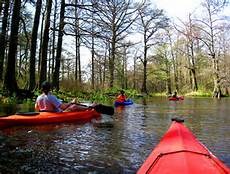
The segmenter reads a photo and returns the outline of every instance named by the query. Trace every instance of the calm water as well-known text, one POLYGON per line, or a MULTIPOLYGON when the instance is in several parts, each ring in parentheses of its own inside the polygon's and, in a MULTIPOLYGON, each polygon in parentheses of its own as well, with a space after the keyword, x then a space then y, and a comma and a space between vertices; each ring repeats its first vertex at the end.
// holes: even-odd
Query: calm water
MULTIPOLYGON (((131 174, 135 173, 168 128, 171 122, 170 119, 175 116, 184 118, 186 126, 191 129, 200 141, 204 144, 220 159, 230 166, 230 104, 230 98, 219 100, 205 98, 187 98, 183 101, 177 102, 169 101, 165 98, 155 98, 150 101, 136 101, 136 104, 122 108, 116 108, 115 113, 113 117, 103 115, 102 124, 89 123, 83 124, 69 124, 47 125, 28 127, 17 127, 9 129, 0 130, 0 173, 65 173, 96 174, 131 174)), ((1 114, 9 113, 15 109, 4 106, 0 110, 1 114)))

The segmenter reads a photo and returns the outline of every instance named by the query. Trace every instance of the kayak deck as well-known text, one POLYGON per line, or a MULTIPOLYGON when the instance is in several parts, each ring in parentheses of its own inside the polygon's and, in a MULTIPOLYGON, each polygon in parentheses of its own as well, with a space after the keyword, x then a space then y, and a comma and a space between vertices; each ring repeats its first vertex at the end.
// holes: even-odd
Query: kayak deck
POLYGON ((163 137, 160 142, 152 152, 140 168, 136 174, 202 174, 206 173, 211 174, 229 174, 230 172, 229 168, 226 166, 216 157, 200 142, 196 138, 188 128, 187 128, 181 123, 174 121, 173 122, 170 127, 163 137))
POLYGON ((134 102, 130 99, 127 99, 127 100, 123 102, 115 101, 114 104, 115 106, 119 106, 132 105, 133 103, 134 102))
POLYGON ((0 129, 12 126, 23 125, 31 125, 46 124, 55 123, 74 122, 85 122, 89 121, 94 118, 96 118, 100 116, 100 114, 93 109, 90 109, 85 111, 69 112, 41 112, 37 114, 32 114, 12 115, 5 117, 0 117, 0 129))

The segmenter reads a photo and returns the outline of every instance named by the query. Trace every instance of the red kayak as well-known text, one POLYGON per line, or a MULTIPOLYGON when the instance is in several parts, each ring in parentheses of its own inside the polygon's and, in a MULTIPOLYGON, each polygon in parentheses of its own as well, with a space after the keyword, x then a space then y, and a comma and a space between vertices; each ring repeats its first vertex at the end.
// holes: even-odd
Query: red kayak
POLYGON ((22 125, 35 125, 44 124, 55 123, 74 122, 85 122, 89 121, 94 118, 96 118, 100 116, 100 114, 93 109, 89 109, 89 110, 73 112, 40 112, 24 113, 20 113, 15 115, 11 115, 6 117, 0 117, 0 129, 2 129, 8 127, 22 125))
POLYGON ((225 165, 216 157, 200 142, 196 138, 190 130, 184 126, 182 122, 174 119, 170 127, 163 137, 160 142, 152 152, 140 168, 136 174, 230 174, 230 169, 225 165))
POLYGON ((168 98, 171 102, 172 101, 184 100, 184 97, 182 96, 179 96, 175 97, 170 97, 168 98))

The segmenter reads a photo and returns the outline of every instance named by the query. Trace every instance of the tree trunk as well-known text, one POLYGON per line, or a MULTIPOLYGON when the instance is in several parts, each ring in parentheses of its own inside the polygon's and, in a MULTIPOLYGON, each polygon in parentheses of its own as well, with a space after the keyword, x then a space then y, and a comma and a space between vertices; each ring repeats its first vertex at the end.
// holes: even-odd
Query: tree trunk
POLYGON ((44 31, 42 43, 41 60, 41 68, 40 72, 39 87, 41 87, 42 82, 47 80, 47 54, 48 50, 49 36, 50 20, 51 11, 52 7, 52 0, 48 0, 47 3, 47 11, 46 15, 44 31))
POLYGON ((95 72, 94 74, 95 70, 95 65, 94 60, 95 54, 94 43, 95 45, 94 40, 94 34, 92 34, 92 49, 91 47, 92 51, 91 49, 92 55, 91 59, 92 63, 92 78, 91 76, 92 82, 91 80, 92 84, 92 89, 96 88, 95 87, 95 72))
POLYGON ((193 88, 193 82, 191 69, 190 54, 189 44, 190 43, 186 44, 186 49, 187 53, 186 51, 187 56, 187 60, 188 68, 187 66, 188 70, 189 80, 189 85, 192 90, 193 88))
POLYGON ((59 82, 60 66, 61 59, 62 47, 63 36, 64 22, 65 6, 65 0, 62 0, 61 2, 60 19, 58 35, 57 51, 56 60, 55 69, 53 75, 53 87, 57 90, 59 90, 59 82))
POLYGON ((48 57, 48 81, 51 81, 52 72, 52 68, 51 70, 52 66, 52 62, 51 64, 52 58, 52 42, 53 44, 52 40, 49 41, 48 52, 49 52, 48 57))
POLYGON ((94 13, 92 11, 91 16, 92 14, 91 19, 92 17, 91 30, 92 34, 91 37, 92 41, 91 46, 91 53, 92 53, 91 57, 92 67, 91 65, 92 70, 91 75, 91 83, 92 89, 95 89, 95 37, 94 26, 95 28, 94 23, 94 19, 95 21, 94 17, 94 13))
POLYGON ((133 72, 133 89, 136 89, 137 88, 136 79, 137 79, 136 74, 137 74, 136 71, 136 66, 137 58, 135 54, 134 59, 134 65, 133 69, 134 67, 133 72))
MULTIPOLYGON (((121 76, 121 88, 124 89, 125 89, 125 54, 122 56, 122 63, 121 76)), ((123 52, 125 53, 125 51, 123 52)))
POLYGON ((0 0, 0 18, 2 13, 3 4, 2 0, 0 0))
MULTIPOLYGON (((193 85, 192 87, 193 91, 197 91, 198 89, 197 79, 196 74, 195 57, 194 50, 194 42, 193 38, 189 38, 189 45, 190 45, 189 47, 191 51, 191 62, 192 68, 191 66, 192 81, 192 85, 193 85)), ((192 30, 192 24, 191 17, 189 14, 189 25, 190 33, 194 32, 192 30)))
MULTIPOLYGON (((38 63, 38 76, 40 77, 41 64, 42 54, 42 49, 43 35, 44 22, 45 16, 45 12, 42 13, 41 27, 40 31, 40 35, 39 39, 40 39, 39 51, 39 55, 38 60, 39 58, 38 63)), ((39 84, 38 86, 40 86, 39 84)))
MULTIPOLYGON (((0 47, 0 81, 4 80, 3 79, 3 72, 5 56, 6 42, 7 26, 8 18, 9 4, 9 0, 6 0, 5 3, 3 14, 2 25, 2 30, 0 34, 0 44, 1 42, 0 47)), ((1 6, 3 5, 1 4, 0 4, 1 6)))
POLYGON ((213 62, 214 76, 213 75, 214 84, 213 97, 220 99, 222 94, 221 89, 220 81, 219 72, 219 65, 218 61, 214 56, 213 58, 213 62))
POLYGON ((166 86, 167 94, 172 94, 171 83, 171 73, 170 75, 171 70, 169 62, 167 59, 166 54, 165 55, 166 61, 165 59, 166 63, 166 75, 167 79, 166 82, 166 86))
POLYGON ((188 50, 188 67, 189 65, 188 69, 189 73, 190 86, 193 91, 197 91, 198 89, 197 79, 196 76, 195 61, 194 55, 193 46, 190 46, 191 52, 191 57, 188 50))
MULTIPOLYGON (((78 82, 80 86, 82 82, 82 75, 80 74, 82 74, 81 70, 81 66, 80 51, 80 37, 78 37, 77 40, 77 56, 76 54, 77 58, 78 70, 78 82)), ((79 32, 79 28, 78 31, 79 36, 80 36, 79 32)))
POLYGON ((37 0, 36 5, 36 10, 35 14, 33 27, 32 32, 31 44, 30 53, 30 75, 29 80, 29 90, 34 90, 35 86, 36 86, 35 73, 36 54, 37 39, 39 23, 40 19, 41 9, 42 4, 42 0, 37 0))
POLYGON ((127 46, 124 46, 124 53, 122 57, 123 58, 122 65, 122 87, 123 89, 127 89, 128 84, 127 79, 127 46))
POLYGON ((196 75, 195 66, 191 71, 192 73, 192 75, 193 79, 192 77, 193 81, 193 91, 197 91, 198 89, 198 87, 196 75))
POLYGON ((56 37, 56 27, 57 13, 57 0, 55 0, 54 10, 53 25, 53 30, 52 45, 52 54, 51 69, 51 73, 52 75, 54 71, 55 59, 55 51, 56 47, 55 43, 56 37))
POLYGON ((142 92, 147 94, 147 84, 146 86, 147 82, 147 60, 144 60, 143 65, 143 78, 142 91, 141 89, 142 92))
POLYGON ((106 68, 107 56, 108 58, 110 55, 110 44, 111 43, 107 42, 105 44, 105 54, 103 64, 103 73, 102 84, 103 88, 105 86, 106 78, 106 68), (107 55, 107 49, 109 53, 108 52, 108 56, 107 55))
POLYGON ((75 24, 75 32, 76 38, 75 36, 76 49, 76 53, 75 68, 75 79, 78 85, 82 84, 81 83, 81 74, 80 59, 80 36, 79 25, 79 21, 78 8, 76 5, 75 10, 75 19, 76 17, 75 24))
POLYGON ((110 74, 109 87, 110 87, 112 88, 114 84, 114 67, 115 53, 116 47, 115 49, 116 44, 115 46, 115 40, 116 42, 115 36, 113 36, 111 46, 111 54, 109 58, 109 70, 110 74))
POLYGON ((147 84, 146 86, 147 82, 147 47, 145 42, 144 50, 144 54, 143 67, 143 82, 141 91, 146 94, 147 94, 147 84))
MULTIPOLYGON (((174 82, 176 91, 179 91, 178 81, 178 77, 177 64, 176 59, 177 61, 175 54, 174 56, 173 49, 172 51, 171 49, 172 62, 173 66, 174 78, 174 82)), ((170 48, 172 49, 172 47, 170 48)))
POLYGON ((128 76, 127 63, 127 58, 125 54, 125 63, 124 61, 125 70, 124 71, 125 77, 124 81, 125 79, 125 89, 129 88, 128 87, 128 76))
POLYGON ((19 26, 20 16, 21 0, 14 0, 13 12, 12 16, 11 29, 10 39, 9 48, 8 59, 6 67, 6 71, 4 81, 4 89, 10 94, 8 95, 13 95, 13 93, 16 93, 18 88, 15 74, 16 70, 15 69, 17 53, 18 34, 19 26))

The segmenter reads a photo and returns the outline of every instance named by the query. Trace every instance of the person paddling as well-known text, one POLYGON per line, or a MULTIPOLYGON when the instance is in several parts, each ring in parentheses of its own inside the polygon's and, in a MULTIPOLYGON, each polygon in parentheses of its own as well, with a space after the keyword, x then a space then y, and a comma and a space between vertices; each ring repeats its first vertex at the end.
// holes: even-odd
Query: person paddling
POLYGON ((116 101, 119 102, 125 102, 127 98, 124 91, 122 90, 121 90, 119 95, 117 96, 116 101))
POLYGON ((51 84, 48 82, 46 81, 42 83, 41 87, 42 93, 41 95, 37 97, 35 105, 35 110, 38 111, 45 112, 43 111, 51 112, 55 112, 72 111, 80 111, 90 109, 87 107, 81 106, 76 103, 76 99, 73 99, 71 102, 67 103, 62 103, 56 96, 52 95, 50 91, 51 89, 51 84))
POLYGON ((178 98, 177 94, 176 90, 172 96, 174 98, 178 98))

